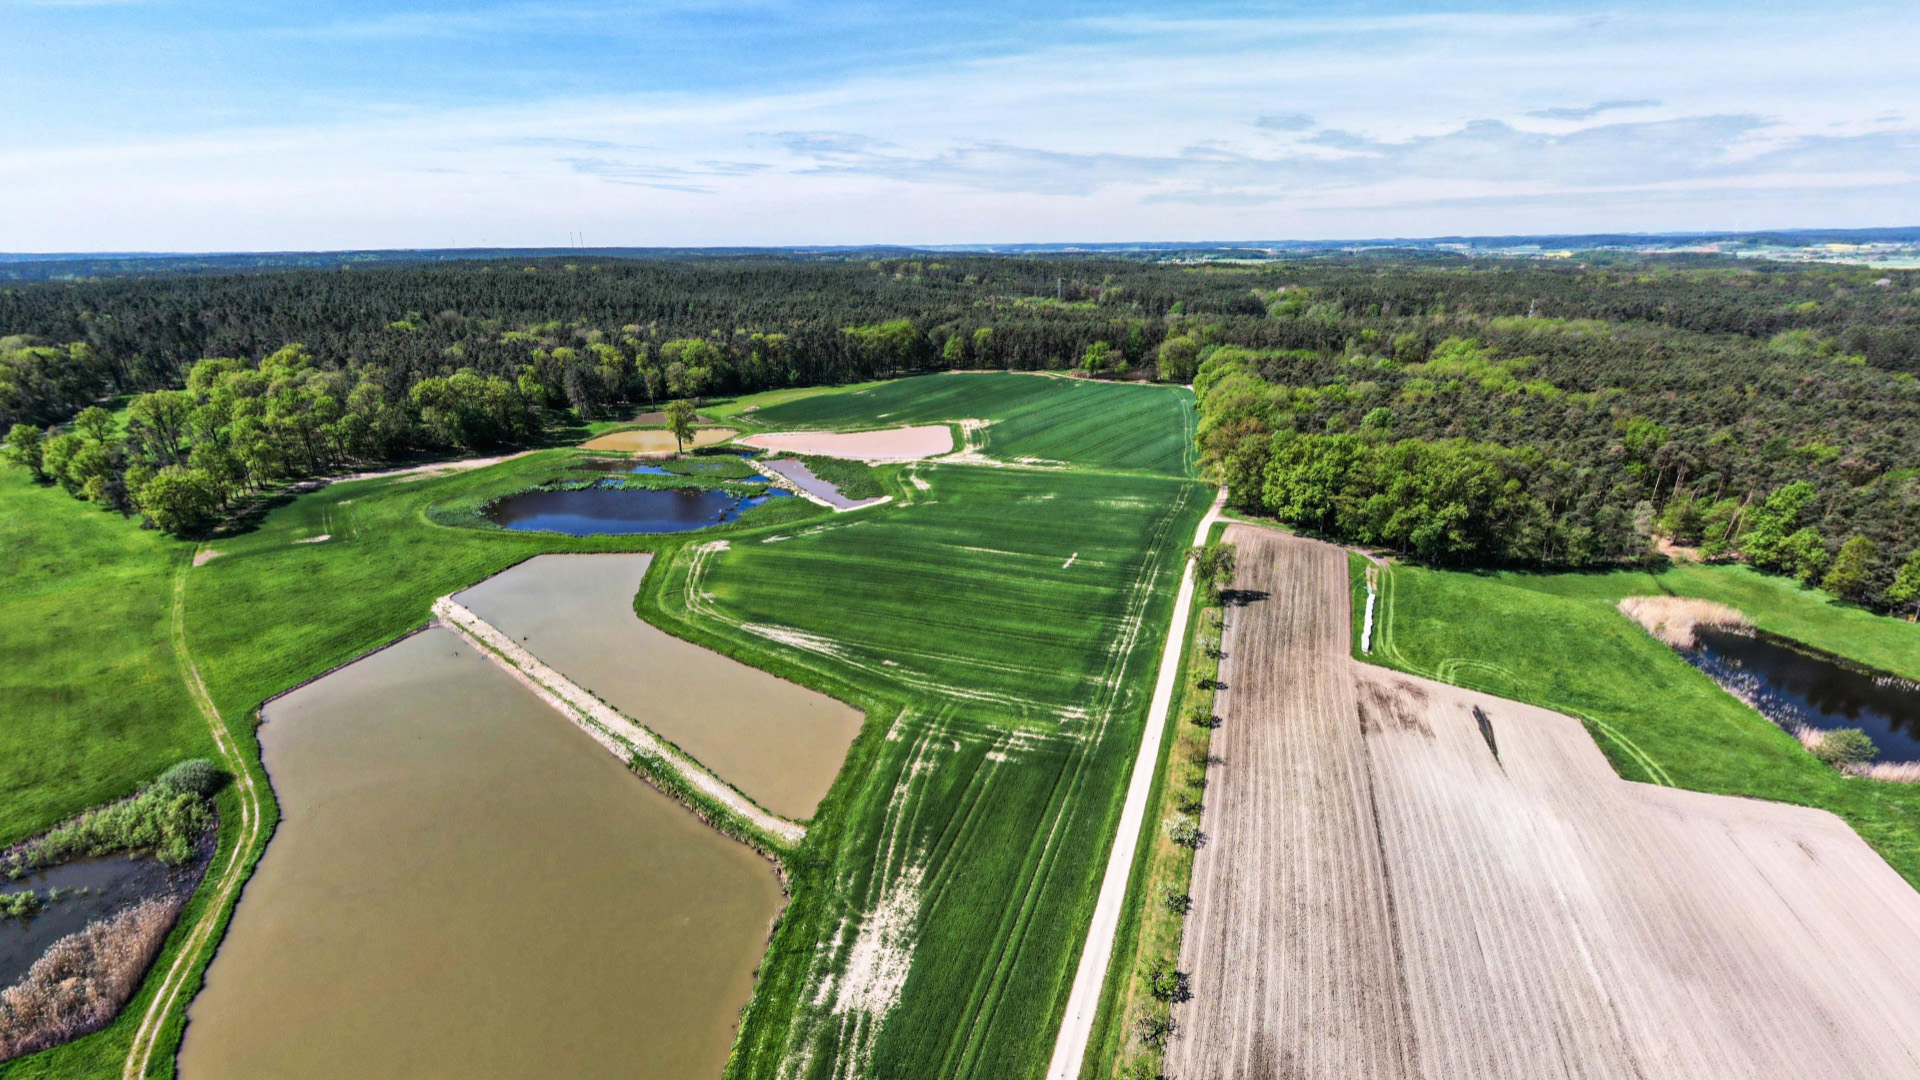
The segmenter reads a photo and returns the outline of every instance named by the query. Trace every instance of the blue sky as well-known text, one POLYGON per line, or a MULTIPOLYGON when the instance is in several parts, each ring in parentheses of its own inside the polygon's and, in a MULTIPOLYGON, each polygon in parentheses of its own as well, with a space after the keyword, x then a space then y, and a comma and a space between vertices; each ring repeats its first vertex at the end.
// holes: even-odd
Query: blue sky
POLYGON ((1622 5, 1378 3, 1369 5, 803 2, 246 3, 155 0, 0 0, 0 251, 235 250, 494 245, 707 245, 1267 239, 1920 224, 1920 5, 1622 5))

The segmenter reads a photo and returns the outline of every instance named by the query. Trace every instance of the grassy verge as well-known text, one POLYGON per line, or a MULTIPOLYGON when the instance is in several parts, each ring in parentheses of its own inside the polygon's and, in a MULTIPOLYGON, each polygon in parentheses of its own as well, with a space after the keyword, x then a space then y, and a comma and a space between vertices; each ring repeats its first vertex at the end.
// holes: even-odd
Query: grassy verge
MULTIPOLYGON (((1158 1077, 1164 1061, 1163 1050, 1142 1042, 1143 1021, 1164 1020, 1170 1013, 1165 975, 1177 962, 1183 937, 1195 849, 1175 842, 1166 824, 1178 815, 1198 819, 1205 784, 1212 730, 1213 702, 1223 610, 1211 590, 1199 589, 1185 632, 1180 671, 1143 827, 1153 831, 1153 839, 1142 845, 1132 868, 1110 968, 1081 1073, 1082 1080, 1158 1077)), ((1218 541, 1226 526, 1223 522, 1210 530, 1209 542, 1218 541)))
POLYGON ((882 497, 885 492, 873 468, 861 462, 828 457, 792 454, 779 456, 793 457, 802 462, 814 476, 830 484, 847 500, 860 501, 882 497))
POLYGON ((1805 590, 1779 588, 1753 574, 1700 567, 1659 574, 1475 574, 1399 566, 1381 575, 1381 601, 1371 662, 1555 709, 1583 720, 1619 773, 1629 779, 1829 809, 1847 821, 1907 879, 1920 885, 1920 786, 1848 778, 1817 761, 1793 738, 1732 697, 1612 607, 1624 595, 1668 591, 1740 603, 1761 625, 1877 666, 1912 671, 1911 626, 1881 617, 1874 624, 1805 590))

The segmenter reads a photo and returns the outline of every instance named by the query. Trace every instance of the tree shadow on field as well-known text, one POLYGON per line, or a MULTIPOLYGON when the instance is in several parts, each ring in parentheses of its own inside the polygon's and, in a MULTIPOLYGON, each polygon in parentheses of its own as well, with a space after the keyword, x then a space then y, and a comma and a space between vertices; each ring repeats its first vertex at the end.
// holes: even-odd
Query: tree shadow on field
POLYGON ((1223 607, 1244 607, 1270 598, 1271 593, 1262 590, 1222 589, 1220 595, 1223 607))

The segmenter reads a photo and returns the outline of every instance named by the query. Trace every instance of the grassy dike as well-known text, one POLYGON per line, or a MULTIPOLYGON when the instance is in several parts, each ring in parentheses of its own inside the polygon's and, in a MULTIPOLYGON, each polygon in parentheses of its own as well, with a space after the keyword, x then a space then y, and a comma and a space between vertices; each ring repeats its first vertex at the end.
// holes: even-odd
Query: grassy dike
MULTIPOLYGON (((1110 966, 1080 1076, 1084 1080, 1116 1080, 1160 1076, 1164 1053, 1139 1041, 1138 1022, 1148 1016, 1166 1016, 1169 1004, 1154 997, 1151 976, 1157 964, 1177 960, 1184 934, 1185 912, 1169 905, 1168 897, 1187 897, 1196 852, 1172 841, 1166 825, 1180 811, 1175 800, 1182 794, 1203 798, 1206 766, 1213 728, 1193 723, 1195 717, 1213 717, 1213 681, 1218 675, 1218 660, 1207 651, 1221 642, 1223 607, 1211 589, 1199 588, 1184 633, 1180 670, 1143 826, 1154 838, 1140 847, 1131 872, 1110 966)), ((1219 542, 1229 522, 1218 523, 1209 531, 1208 543, 1219 542)))
MULTIPOLYGON (((1828 809, 1841 816, 1906 879, 1920 886, 1920 786, 1847 777, 1817 761, 1792 737, 1731 696, 1613 607, 1622 596, 1666 593, 1725 601, 1746 611, 1758 625, 1833 652, 1909 676, 1920 671, 1920 627, 1837 604, 1823 594, 1734 567, 1683 566, 1657 574, 1642 572, 1540 574, 1455 572, 1400 565, 1382 572, 1374 652, 1365 661, 1562 711, 1582 720, 1623 778, 1828 809)), ((1363 561, 1353 562, 1356 628, 1364 610, 1363 561)))
MULTIPOLYGON (((190 701, 169 637, 173 578, 184 572, 183 637, 216 707, 267 796, 260 842, 242 856, 250 868, 263 851, 277 815, 260 761, 255 729, 263 702, 411 632, 427 620, 433 601, 540 553, 580 551, 671 551, 687 539, 678 535, 578 538, 484 528, 448 528, 429 519, 553 479, 576 457, 571 450, 552 450, 473 472, 341 482, 300 496, 267 512, 256 529, 197 545, 169 539, 9 470, 0 473, 0 531, 22 538, 30 555, 0 569, 10 619, 30 619, 53 628, 48 634, 5 635, 10 678, 43 680, 49 692, 17 693, 8 685, 10 751, 0 760, 9 835, 19 840, 87 806, 117 798, 180 758, 214 756, 207 726, 190 701), (220 553, 199 567, 190 566, 197 546, 220 553)), ((63 1046, 0 1065, 0 1080, 118 1077, 157 980, 149 980, 108 1028, 63 1046)), ((188 991, 166 1021, 149 1076, 170 1076, 186 1008, 220 937, 217 932, 193 962, 188 991)), ((824 512, 798 499, 769 504, 702 538, 753 525, 818 517, 824 512)), ((165 971, 210 901, 205 883, 186 908, 153 970, 165 971)), ((235 844, 240 802, 232 786, 221 793, 220 865, 235 844)), ((222 933, 231 908, 217 915, 222 933)))

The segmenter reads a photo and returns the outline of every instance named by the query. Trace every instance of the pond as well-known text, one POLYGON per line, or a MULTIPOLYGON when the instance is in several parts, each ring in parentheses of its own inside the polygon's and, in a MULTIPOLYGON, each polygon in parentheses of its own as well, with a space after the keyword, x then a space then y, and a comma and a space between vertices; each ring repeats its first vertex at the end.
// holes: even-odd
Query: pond
POLYGON ((190 892, 197 884, 212 845, 211 836, 201 846, 201 856, 181 867, 170 867, 151 857, 131 858, 124 854, 72 860, 10 881, 0 880, 0 893, 34 892, 46 906, 32 916, 0 919, 0 987, 17 982, 55 941, 148 898, 170 892, 190 892))
POLYGON ((575 536, 682 532, 703 528, 733 520, 771 499, 789 497, 784 490, 770 489, 762 494, 739 496, 718 488, 627 488, 605 485, 566 491, 529 491, 505 497, 487 506, 483 512, 488 520, 510 530, 555 532, 575 536))
POLYGON ((540 555, 453 597, 545 662, 627 715, 657 731, 768 810, 796 819, 808 819, 833 781, 864 718, 846 704, 671 635, 637 617, 633 602, 652 555, 603 555, 540 555))
POLYGON ((179 1062, 183 1080, 364 1077, 623 1078, 714 1080, 721 1072, 782 896, 771 864, 652 789, 592 740, 450 631, 431 628, 267 704, 258 734, 283 815, 188 1016, 179 1062))
POLYGON ((1871 737, 1880 750, 1877 760, 1892 762, 1920 761, 1920 685, 1883 673, 1845 663, 1799 648, 1785 639, 1762 633, 1736 632, 1700 627, 1695 631, 1699 646, 1684 655, 1698 668, 1784 729, 1805 725, 1821 729, 1857 727, 1871 737))

